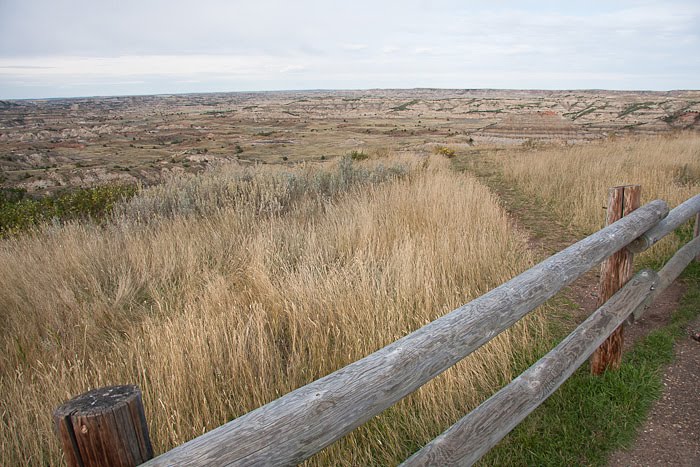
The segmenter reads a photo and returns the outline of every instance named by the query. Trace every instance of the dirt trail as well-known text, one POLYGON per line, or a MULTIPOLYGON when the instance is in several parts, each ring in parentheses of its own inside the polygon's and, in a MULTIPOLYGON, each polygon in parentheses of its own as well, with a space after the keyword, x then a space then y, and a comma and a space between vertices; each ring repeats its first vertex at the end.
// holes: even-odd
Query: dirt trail
MULTIPOLYGON (((700 331, 700 316, 689 327, 686 337, 675 345, 675 359, 664 371, 664 389, 661 397, 654 405, 636 440, 629 449, 615 451, 609 459, 609 466, 657 466, 661 465, 700 466, 700 344, 689 337, 690 332, 700 331)), ((517 227, 528 235, 530 247, 534 250, 539 261, 583 238, 560 223, 542 206, 505 182, 497 169, 483 157, 477 155, 467 160, 457 161, 455 165, 476 175, 493 191, 500 197, 502 204, 517 227)), ((625 328, 625 351, 640 338, 669 323, 671 314, 678 306, 687 288, 678 280, 662 294, 640 320, 625 328)), ((597 266, 563 291, 564 295, 578 306, 572 317, 577 323, 582 321, 596 309, 598 272, 597 266)))
MULTIPOLYGON (((582 239, 582 234, 573 230, 556 219, 552 213, 535 200, 524 194, 515 187, 505 181, 500 172, 486 157, 477 154, 470 156, 468 160, 464 159, 457 161, 455 165, 458 169, 468 171, 475 175, 499 197, 502 206, 508 213, 512 222, 518 230, 527 235, 529 248, 534 252, 537 261, 543 260, 582 239)), ((582 321, 596 309, 597 293, 597 285, 599 274, 599 268, 595 267, 564 290, 564 295, 578 306, 572 317, 577 323, 582 321)))
POLYGON ((632 446, 628 449, 616 451, 609 459, 609 466, 657 466, 666 465, 694 467, 700 466, 700 343, 690 338, 689 333, 693 330, 700 330, 700 316, 689 325, 687 336, 679 340, 675 346, 675 360, 665 369, 663 381, 664 389, 661 397, 655 404, 632 446))

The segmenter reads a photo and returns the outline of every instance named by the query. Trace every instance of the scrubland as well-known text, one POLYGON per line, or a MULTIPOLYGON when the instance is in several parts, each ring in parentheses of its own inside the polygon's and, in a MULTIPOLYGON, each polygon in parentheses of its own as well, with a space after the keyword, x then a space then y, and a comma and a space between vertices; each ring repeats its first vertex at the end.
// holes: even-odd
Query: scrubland
MULTIPOLYGON (((218 166, 201 175, 177 177, 145 190, 115 209, 112 220, 101 226, 75 221, 0 241, 0 349, 0 399, 3 427, 0 431, 0 465, 60 463, 60 453, 51 428, 51 410, 64 400, 95 386, 132 383, 141 387, 154 446, 160 453, 368 354, 505 281, 532 264, 523 236, 513 229, 495 197, 471 175, 453 172, 446 158, 407 156, 354 162, 347 157, 321 165, 243 167, 235 163, 218 166)), ((528 360, 532 343, 541 340, 545 321, 537 313, 396 406, 316 457, 311 463, 357 465, 397 463, 448 426, 511 376, 514 361, 528 360)))

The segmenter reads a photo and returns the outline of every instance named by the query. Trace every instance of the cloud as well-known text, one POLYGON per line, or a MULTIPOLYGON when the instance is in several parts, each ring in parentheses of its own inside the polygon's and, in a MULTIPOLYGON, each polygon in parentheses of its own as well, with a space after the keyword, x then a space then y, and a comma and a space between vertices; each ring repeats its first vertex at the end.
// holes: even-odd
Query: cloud
POLYGON ((359 44, 356 43, 352 44, 345 44, 340 47, 343 49, 349 51, 358 51, 367 49, 369 46, 366 44, 359 44))
POLYGON ((0 69, 17 70, 22 70, 43 69, 54 69, 55 67, 50 66, 28 65, 8 65, 4 66, 0 66, 0 69))
POLYGON ((416 47, 413 51, 417 54, 433 54, 437 51, 432 47, 429 47, 424 46, 420 47, 416 47))
POLYGON ((285 73, 298 72, 306 70, 306 67, 302 65, 287 65, 280 69, 280 73, 285 73))
POLYGON ((650 1, 524 2, 508 1, 482 3, 447 0, 403 0, 340 2, 266 0, 259 2, 201 0, 195 3, 172 0, 101 2, 85 0, 0 0, 0 98, 19 94, 17 82, 32 83, 44 88, 72 86, 76 93, 81 92, 77 83, 93 83, 90 92, 102 83, 127 82, 121 87, 104 87, 104 94, 128 88, 128 92, 138 91, 138 85, 129 81, 145 81, 144 92, 163 86, 169 92, 179 88, 171 83, 230 90, 336 87, 410 87, 417 86, 498 87, 594 87, 697 88, 700 63, 691 58, 700 55, 700 5, 695 1, 650 1))

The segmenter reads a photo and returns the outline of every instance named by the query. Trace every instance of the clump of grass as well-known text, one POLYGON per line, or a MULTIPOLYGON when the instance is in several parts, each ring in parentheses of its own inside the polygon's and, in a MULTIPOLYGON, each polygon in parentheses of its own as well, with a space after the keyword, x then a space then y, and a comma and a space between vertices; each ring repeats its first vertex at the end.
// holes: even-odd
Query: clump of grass
POLYGON ((391 108, 391 110, 396 111, 400 111, 409 110, 411 106, 412 106, 418 103, 420 101, 415 99, 401 104, 397 106, 391 108))
POLYGON ((700 186, 700 164, 692 165, 688 164, 684 164, 681 166, 676 168, 674 172, 674 183, 681 186, 700 186))
POLYGON ((651 102, 641 102, 637 103, 631 104, 626 108, 618 114, 618 119, 627 115, 643 109, 651 109, 657 103, 651 102))
POLYGON ((352 160, 356 161, 360 161, 368 159, 370 157, 364 151, 352 150, 348 155, 352 160))
POLYGON ((437 146, 435 149, 435 153, 442 156, 449 158, 454 158, 457 152, 453 149, 445 146, 437 146))
MULTIPOLYGON (((119 207, 113 221, 104 228, 84 221, 0 242, 0 359, 1 465, 54 464, 61 460, 49 418, 53 408, 67 398, 97 386, 131 382, 141 387, 155 450, 162 452, 362 357, 494 287, 532 265, 524 240, 514 230, 492 194, 469 175, 453 173, 444 158, 410 158, 354 163, 350 157, 304 167, 223 165, 201 175, 170 179, 163 186, 150 187, 119 207)), ((445 429, 494 389, 512 377, 512 360, 529 356, 533 341, 539 340, 543 322, 535 314, 397 405, 318 455, 310 463, 345 465, 395 464, 445 429)))
POLYGON ((152 223, 165 219, 194 216, 203 217, 215 214, 224 209, 237 208, 250 210, 259 215, 281 215, 302 201, 312 199, 322 202, 329 201, 355 187, 377 184, 406 176, 417 168, 417 159, 396 158, 386 163, 356 164, 352 157, 346 156, 330 163, 318 165, 310 164, 280 167, 262 165, 244 166, 234 162, 210 167, 203 176, 195 175, 177 175, 167 179, 166 183, 144 189, 139 196, 119 205, 115 210, 115 217, 130 222, 152 223))

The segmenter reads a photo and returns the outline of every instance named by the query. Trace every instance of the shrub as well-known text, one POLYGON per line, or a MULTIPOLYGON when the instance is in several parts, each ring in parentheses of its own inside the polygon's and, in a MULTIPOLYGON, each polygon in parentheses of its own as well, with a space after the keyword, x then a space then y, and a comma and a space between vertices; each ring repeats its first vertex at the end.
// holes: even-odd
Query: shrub
POLYGON ((444 156, 448 158, 452 158, 455 157, 456 153, 454 149, 444 146, 437 146, 435 150, 436 154, 444 156))
POLYGON ((45 222, 57 221, 61 222, 73 219, 89 219, 101 222, 112 210, 114 206, 118 201, 132 197, 137 191, 137 187, 133 185, 106 185, 97 187, 77 190, 35 199, 29 196, 24 189, 3 189, 0 193, 0 237, 16 234, 38 226, 45 222))
POLYGON ((362 151, 361 151, 354 150, 349 153, 350 158, 355 161, 360 161, 368 159, 369 157, 367 154, 362 151))

